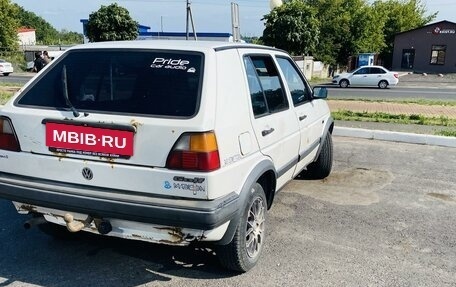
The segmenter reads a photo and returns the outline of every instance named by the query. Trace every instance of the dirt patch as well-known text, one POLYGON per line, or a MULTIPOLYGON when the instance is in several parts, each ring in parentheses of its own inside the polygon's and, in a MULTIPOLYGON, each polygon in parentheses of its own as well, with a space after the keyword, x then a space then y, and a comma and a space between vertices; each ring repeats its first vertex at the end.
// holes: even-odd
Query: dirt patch
POLYGON ((446 194, 436 193, 428 193, 428 196, 441 200, 447 202, 456 202, 456 200, 455 198, 451 196, 446 194))
POLYGON ((9 92, 13 93, 17 92, 20 88, 21 87, 9 86, 0 86, 0 92, 9 92))
POLYGON ((377 170, 361 168, 351 168, 345 170, 333 172, 329 177, 323 180, 295 180, 286 187, 287 191, 311 197, 315 199, 328 202, 339 205, 357 205, 365 206, 380 202, 380 198, 376 192, 382 189, 393 181, 394 177, 391 172, 382 170, 377 170))

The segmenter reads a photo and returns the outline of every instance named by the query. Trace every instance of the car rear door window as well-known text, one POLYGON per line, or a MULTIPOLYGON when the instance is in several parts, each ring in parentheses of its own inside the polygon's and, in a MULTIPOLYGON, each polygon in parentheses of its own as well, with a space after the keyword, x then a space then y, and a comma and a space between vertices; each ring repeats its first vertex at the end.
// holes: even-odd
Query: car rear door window
POLYGON ((203 71, 203 54, 197 53, 137 50, 82 50, 71 52, 57 61, 50 70, 47 70, 40 80, 30 87, 18 101, 18 105, 64 109, 68 108, 63 94, 67 92, 72 105, 79 110, 107 113, 143 114, 148 116, 183 117, 190 117, 196 114, 199 102, 203 71), (66 71, 66 85, 64 82, 63 71, 66 71))
POLYGON ((377 67, 371 67, 370 70, 370 74, 383 74, 387 72, 382 69, 377 67))
POLYGON ((245 56, 244 61, 250 91, 253 110, 255 116, 265 115, 264 114, 280 112, 289 108, 289 104, 284 91, 283 85, 279 76, 278 71, 271 56, 245 56))

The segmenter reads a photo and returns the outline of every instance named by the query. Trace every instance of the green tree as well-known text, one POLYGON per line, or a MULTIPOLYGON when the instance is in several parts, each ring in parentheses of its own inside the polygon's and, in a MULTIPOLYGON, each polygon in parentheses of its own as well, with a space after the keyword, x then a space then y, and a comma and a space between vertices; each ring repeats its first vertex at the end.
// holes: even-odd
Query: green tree
POLYGON ((103 6, 97 11, 90 14, 87 26, 87 36, 91 42, 127 40, 133 40, 137 38, 138 34, 138 29, 137 27, 138 23, 131 18, 127 9, 120 7, 115 3, 108 6, 103 6))
POLYGON ((274 9, 268 14, 264 16, 265 24, 265 28, 263 32, 263 36, 261 40, 267 45, 273 46, 287 51, 292 54, 297 55, 310 55, 315 53, 318 43, 320 33, 318 20, 316 17, 316 10, 304 2, 299 0, 291 0, 281 6, 274 9))
POLYGON ((0 0, 0 17, 1 21, 0 28, 0 48, 7 50, 16 50, 18 47, 18 41, 17 32, 18 24, 17 19, 11 15, 15 15, 17 11, 17 7, 15 5, 11 4, 9 0, 0 0))
POLYGON ((41 17, 32 12, 26 10, 22 7, 16 4, 15 4, 17 8, 17 12, 16 17, 18 19, 20 28, 21 27, 31 28, 35 29, 36 36, 36 40, 37 44, 51 45, 52 44, 58 44, 58 31, 49 23, 41 17))
POLYGON ((381 52, 381 56, 385 61, 387 66, 391 65, 394 41, 395 34, 417 28, 427 24, 434 20, 438 13, 429 14, 428 16, 426 6, 419 0, 391 0, 385 1, 377 0, 372 4, 374 13, 377 14, 378 19, 384 20, 382 25, 385 45, 381 52))
POLYGON ((83 43, 83 34, 75 32, 65 30, 65 28, 58 33, 59 43, 62 44, 78 44, 83 43))
POLYGON ((379 25, 377 14, 372 13, 372 9, 365 0, 307 0, 306 2, 318 11, 317 15, 320 23, 321 34, 317 51, 314 56, 325 63, 346 65, 349 56, 357 54, 361 52, 378 52, 383 48, 382 26, 379 25))

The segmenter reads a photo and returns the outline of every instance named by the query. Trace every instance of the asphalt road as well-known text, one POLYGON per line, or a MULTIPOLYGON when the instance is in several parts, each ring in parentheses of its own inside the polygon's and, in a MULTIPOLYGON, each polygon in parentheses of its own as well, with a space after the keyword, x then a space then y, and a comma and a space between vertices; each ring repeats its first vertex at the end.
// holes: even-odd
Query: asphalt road
POLYGON ((35 74, 33 73, 28 73, 14 74, 14 73, 7 76, 0 76, 0 84, 5 83, 14 84, 20 86, 21 86, 28 82, 35 74))
POLYGON ((456 101, 456 88, 446 88, 442 87, 436 88, 431 86, 427 87, 402 87, 398 86, 382 90, 378 88, 359 88, 357 87, 343 88, 327 85, 328 89, 328 99, 342 99, 346 98, 353 99, 385 99, 394 100, 417 99, 439 100, 446 101, 456 101))
POLYGON ((237 275, 222 269, 211 250, 204 246, 185 248, 171 247, 84 234, 72 240, 57 240, 42 234, 36 227, 26 231, 21 226, 26 216, 17 214, 9 202, 0 199, 0 286, 240 286, 456 286, 456 230, 453 225, 456 215, 456 149, 335 137, 335 166, 330 177, 323 181, 293 180, 276 198, 276 202, 270 211, 265 250, 259 264, 247 274, 237 275))

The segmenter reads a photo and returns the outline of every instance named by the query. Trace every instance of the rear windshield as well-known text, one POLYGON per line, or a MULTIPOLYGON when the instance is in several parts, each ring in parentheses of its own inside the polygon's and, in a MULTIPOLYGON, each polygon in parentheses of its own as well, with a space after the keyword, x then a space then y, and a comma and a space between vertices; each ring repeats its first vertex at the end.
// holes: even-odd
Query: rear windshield
POLYGON ((61 109, 68 109, 69 105, 66 100, 66 93, 72 105, 78 110, 112 113, 141 114, 155 116, 190 117, 196 114, 199 103, 199 98, 202 81, 203 55, 199 53, 189 53, 162 51, 125 50, 119 51, 82 50, 71 52, 62 58, 58 58, 51 69, 45 72, 40 79, 23 94, 16 104, 23 106, 47 107, 61 109))

